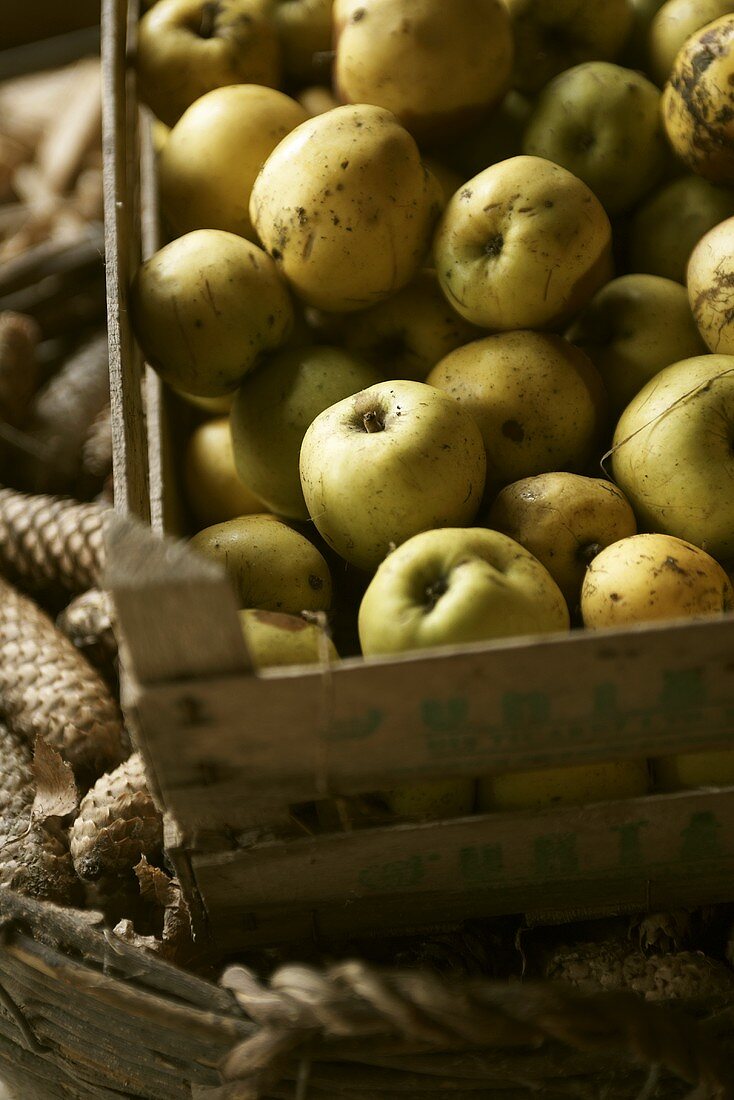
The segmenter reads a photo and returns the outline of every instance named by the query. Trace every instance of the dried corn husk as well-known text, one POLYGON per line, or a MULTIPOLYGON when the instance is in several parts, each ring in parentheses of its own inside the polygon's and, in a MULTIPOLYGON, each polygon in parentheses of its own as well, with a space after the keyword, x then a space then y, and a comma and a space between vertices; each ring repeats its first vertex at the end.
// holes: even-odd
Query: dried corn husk
POLYGON ((121 762, 126 756, 126 737, 119 708, 101 677, 33 601, 18 592, 6 581, 0 579, 0 707, 9 727, 32 743, 40 735, 70 763, 80 784, 86 786, 98 776, 121 762))
POLYGON ((65 904, 75 903, 81 898, 80 885, 75 874, 65 833, 58 820, 50 816, 44 818, 34 812, 37 789, 37 779, 31 750, 26 740, 0 722, 0 883, 32 896, 65 904))
POLYGON ((0 573, 30 592, 50 588, 60 588, 74 594, 84 592, 98 584, 104 565, 104 530, 110 511, 107 506, 98 502, 85 503, 44 495, 31 496, 6 488, 0 488, 0 573))
POLYGON ((110 890, 119 889, 121 883, 134 881, 134 869, 144 855, 148 859, 160 858, 163 844, 162 818, 148 790, 143 765, 139 754, 134 753, 114 771, 101 777, 82 799, 77 817, 70 831, 70 845, 75 868, 81 879, 109 883, 110 890))

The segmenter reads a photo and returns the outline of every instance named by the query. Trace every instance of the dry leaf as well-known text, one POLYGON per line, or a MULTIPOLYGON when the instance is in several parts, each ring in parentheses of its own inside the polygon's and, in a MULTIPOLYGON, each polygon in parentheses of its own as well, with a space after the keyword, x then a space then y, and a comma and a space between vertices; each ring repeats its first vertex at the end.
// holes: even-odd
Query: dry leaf
POLYGON ((35 742, 32 768, 35 781, 35 795, 32 810, 32 819, 36 822, 42 822, 51 817, 63 817, 76 811, 78 804, 78 794, 71 766, 39 735, 35 742))
POLYGON ((147 858, 143 855, 137 865, 133 868, 139 882, 141 897, 154 905, 165 908, 175 901, 172 879, 162 870, 150 864, 147 858))

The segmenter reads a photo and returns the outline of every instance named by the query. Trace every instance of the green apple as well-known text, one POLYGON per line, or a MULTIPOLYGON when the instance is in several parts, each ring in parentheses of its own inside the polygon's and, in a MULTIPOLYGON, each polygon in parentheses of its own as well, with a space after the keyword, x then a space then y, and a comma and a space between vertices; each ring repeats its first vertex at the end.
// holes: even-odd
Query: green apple
POLYGON ((406 128, 422 139, 431 139, 467 129, 503 97, 509 86, 512 66, 513 40, 507 9, 500 0, 420 0, 334 0, 335 61, 333 82, 343 102, 373 103, 392 111, 406 128))
POLYGON ((223 567, 233 586, 241 607, 298 614, 304 611, 326 611, 330 608, 332 590, 329 569, 321 554, 306 538, 270 514, 255 514, 243 516, 211 526, 197 533, 190 541, 192 549, 223 567))
POLYGON ((365 570, 374 569, 391 549, 418 532, 437 527, 469 524, 475 518, 484 488, 486 462, 481 433, 472 418, 452 398, 423 383, 403 380, 380 383, 338 403, 317 416, 305 434, 300 457, 301 482, 308 511, 325 541, 347 561, 365 570))
POLYGON ((487 487, 495 491, 515 480, 545 472, 568 469, 583 470, 595 455, 605 432, 607 400, 599 374, 585 354, 558 335, 527 331, 490 335, 451 352, 429 374, 427 382, 450 395, 478 423, 487 453, 487 487))
POLYGON ((186 448, 184 462, 184 480, 187 501, 198 525, 211 525, 243 515, 263 512, 267 509, 263 503, 238 476, 235 465, 228 417, 221 417, 206 421, 197 427, 190 436, 186 448))
POLYGON ((424 271, 406 288, 377 305, 351 315, 342 335, 345 347, 367 359, 385 377, 424 381, 432 368, 448 353, 480 335, 479 331, 460 316, 443 295, 433 272, 424 271))
POLYGON ((705 549, 719 560, 734 558, 734 500, 731 489, 734 476, 734 455, 731 425, 734 421, 734 356, 708 355, 688 359, 673 365, 656 375, 635 397, 620 418, 614 437, 612 465, 614 479, 631 503, 642 529, 672 534, 705 549))
POLYGON ((296 293, 308 305, 331 312, 350 312, 366 307, 397 292, 417 274, 429 249, 431 233, 443 203, 439 184, 425 168, 415 141, 390 112, 372 105, 342 106, 308 120, 283 139, 265 163, 251 192, 250 215, 259 237, 296 293))
POLYGON ((605 546, 636 533, 636 520, 631 507, 619 489, 608 481, 564 472, 551 472, 517 481, 503 489, 492 504, 486 520, 487 526, 504 533, 522 545, 544 565, 558 585, 572 610, 578 606, 581 588, 588 565, 605 546))
POLYGON ((734 591, 725 570, 705 551, 678 538, 662 533, 643 533, 624 538, 603 549, 589 565, 581 590, 581 609, 584 626, 594 628, 631 625, 636 623, 688 618, 697 619, 720 615, 734 607, 734 591))
POLYGON ((235 461, 240 478, 278 514, 295 519, 309 519, 299 474, 299 454, 306 430, 321 412, 340 401, 379 382, 383 376, 366 362, 339 348, 324 346, 309 346, 280 351, 260 369, 248 375, 237 392, 231 415, 231 429, 235 461))
POLYGON ((646 383, 661 370, 675 362, 704 353, 706 349, 693 320, 685 288, 677 282, 651 275, 631 274, 611 281, 597 293, 566 333, 566 338, 585 352, 597 368, 605 385, 613 412, 617 416, 646 383))
POLYGON ((550 0, 504 0, 510 13, 515 43, 513 86, 522 92, 535 93, 559 73, 582 62, 593 60, 613 60, 625 44, 633 25, 633 13, 630 0, 550 0))
POLYGON ((629 233, 628 262, 631 271, 658 275, 685 284, 687 264, 693 248, 706 233, 727 218, 734 216, 734 190, 717 186, 695 175, 687 175, 663 186, 642 203, 633 216, 629 233))
POLYGON ((660 91, 641 74, 607 62, 595 61, 579 65, 560 74, 543 89, 524 131, 523 153, 543 157, 563 166, 588 185, 610 214, 619 214, 633 206, 655 185, 664 173, 669 154, 660 116, 660 91))
POLYGON ((611 229, 607 213, 588 187, 564 168, 538 157, 521 156, 493 165, 469 181, 448 202, 434 239, 434 260, 439 282, 449 302, 467 320, 484 328, 507 331, 526 328, 554 328, 570 320, 612 275, 611 229))
POLYGON ((162 211, 167 223, 177 236, 196 229, 221 229, 257 241, 249 216, 249 204, 252 187, 263 163, 281 140, 309 116, 296 101, 276 90, 252 84, 244 84, 215 89, 203 96, 188 108, 173 128, 159 157, 159 182, 162 211))
POLYGON ((690 256, 687 270, 688 296, 698 330, 709 349, 714 352, 729 355, 734 355, 734 216, 711 229, 698 243, 690 256))
POLYGON ((713 21, 734 11, 734 0, 667 0, 656 14, 650 25, 648 41, 648 63, 650 74, 661 88, 668 80, 677 55, 684 44, 691 36, 713 21))
POLYGON ((492 811, 537 810, 556 806, 581 805, 641 796, 647 793, 649 784, 648 768, 646 760, 620 761, 521 771, 482 778, 479 783, 479 811, 492 811))
POLYGON ((248 652, 255 669, 315 664, 326 665, 338 659, 338 654, 331 639, 322 626, 297 615, 248 608, 239 612, 240 621, 248 652))
POLYGON ((649 27, 656 13, 664 4, 666 0, 629 0, 633 13, 633 23, 625 46, 619 58, 621 64, 633 69, 647 72, 649 27))
POLYGON ((130 308, 134 332, 150 365, 172 386, 197 396, 218 397, 234 390, 263 353, 274 350, 287 341, 293 324, 293 311, 289 294, 271 258, 254 244, 234 234, 218 230, 196 230, 166 245, 140 267, 131 288, 130 308))
POLYGON ((136 64, 141 96, 163 122, 172 127, 193 102, 212 89, 233 84, 250 83, 277 87, 280 80, 280 46, 276 28, 271 18, 270 0, 159 0, 140 20, 137 37, 136 64))
POLYGON ((569 614, 564 596, 544 566, 519 544, 500 532, 477 528, 444 528, 415 535, 392 552, 379 567, 363 596, 358 619, 360 641, 364 656, 385 655, 445 645, 458 645, 526 634, 539 634, 569 629, 569 614))

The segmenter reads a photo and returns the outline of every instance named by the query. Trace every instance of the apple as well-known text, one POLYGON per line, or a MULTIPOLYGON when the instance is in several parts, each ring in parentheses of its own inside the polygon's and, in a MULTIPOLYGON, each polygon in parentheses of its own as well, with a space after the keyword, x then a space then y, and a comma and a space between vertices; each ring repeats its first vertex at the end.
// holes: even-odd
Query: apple
POLYGON ((361 647, 365 657, 450 645, 458 645, 526 634, 541 634, 569 629, 569 613, 564 597, 545 567, 515 541, 498 532, 480 528, 445 528, 418 533, 393 551, 378 568, 365 593, 359 611, 358 622, 361 647))
POLYGON ((293 324, 293 311, 288 292, 271 258, 253 243, 221 230, 197 230, 167 244, 140 267, 131 288, 130 303, 133 331, 148 361, 171 386, 197 396, 218 397, 234 390, 263 353, 274 350, 287 340, 293 324))
POLYGON ((473 812, 476 796, 476 781, 472 778, 430 780, 417 784, 409 784, 386 791, 380 792, 380 798, 390 814, 399 819, 414 820, 431 820, 452 819, 469 815, 473 812))
POLYGON ((512 33, 507 9, 500 0, 422 0, 334 0, 335 59, 333 84, 344 102, 376 104, 393 112, 404 126, 421 139, 432 139, 466 129, 503 98, 509 86, 513 54, 512 33))
POLYGON ((663 94, 662 106, 665 128, 674 152, 694 172, 715 183, 734 184, 734 15, 727 15, 709 24, 688 39, 677 55, 663 94))
POLYGON ((564 168, 537 157, 520 156, 490 167, 469 181, 456 193, 446 207, 434 239, 434 260, 439 282, 449 302, 466 320, 485 328, 499 330, 558 327, 572 318, 612 275, 610 223, 605 211, 589 188, 564 168))
POLYGON ((613 280, 597 292, 566 333, 566 338, 585 352, 599 371, 610 399, 612 409, 617 417, 633 397, 658 372, 675 362, 704 353, 706 349, 692 317, 685 288, 677 282, 651 275, 631 274, 613 280))
POLYGON ((240 84, 216 89, 204 95, 188 108, 173 128, 159 158, 159 182, 162 210, 168 224, 177 236, 198 229, 219 229, 238 234, 254 241, 256 236, 248 214, 251 190, 261 166, 282 138, 309 116, 296 101, 276 90, 251 84, 240 84))
POLYGON ((243 516, 211 526, 197 533, 189 542, 192 549, 224 567, 242 608, 284 612, 297 615, 304 611, 326 611, 330 608, 332 590, 329 570, 321 554, 304 536, 270 514, 254 514, 243 516))
POLYGON ((563 593, 572 612, 577 607, 587 566, 604 547, 636 533, 637 529, 634 513, 621 491, 609 481, 565 472, 552 472, 516 481, 501 491, 490 508, 486 521, 487 527, 505 533, 534 555, 546 568, 563 593))
POLYGON ((633 215, 629 234, 628 255, 628 270, 662 276, 685 284, 688 260, 695 245, 709 230, 734 214, 734 190, 717 186, 695 175, 686 175, 661 187, 639 206, 633 215))
POLYGON ((576 66, 555 77, 542 91, 525 129, 523 144, 523 153, 545 158, 563 166, 588 185, 610 214, 619 214, 633 206, 658 182, 665 169, 669 154, 660 117, 660 91, 641 74, 607 62, 595 61, 576 66))
POLYGON ((648 40, 650 24, 657 12, 666 0, 630 0, 630 4, 633 14, 633 23, 626 43, 619 59, 621 63, 630 68, 646 72, 648 57, 648 40))
POLYGON ((633 11, 628 0, 549 0, 504 0, 510 15, 515 43, 515 60, 512 86, 525 93, 536 93, 557 74, 577 64, 592 60, 613 60, 625 44, 633 25, 633 11))
POLYGON ((656 789, 670 792, 704 787, 708 788, 734 786, 734 750, 715 750, 682 754, 673 754, 665 757, 657 758, 652 761, 656 789))
POLYGON ((193 102, 212 89, 233 84, 249 83, 277 87, 280 80, 280 47, 276 28, 271 18, 270 0, 159 0, 140 20, 138 30, 136 64, 141 97, 162 121, 172 127, 193 102))
POLYGON ((734 216, 710 230, 693 249, 688 266, 688 297, 698 330, 711 352, 734 355, 734 232, 734 216))
POLYGON ((282 51, 284 73, 289 80, 297 84, 322 79, 329 80, 332 43, 332 16, 333 0, 272 0, 270 14, 278 33, 282 51))
POLYGON ((184 480, 187 501, 198 525, 207 526, 247 514, 264 512, 266 508, 263 503, 238 476, 235 466, 228 416, 206 421, 194 429, 187 443, 184 460, 184 480))
POLYGON ((466 175, 457 172, 449 165, 431 156, 426 156, 423 161, 427 169, 431 172, 439 187, 442 198, 442 205, 446 205, 452 196, 463 184, 466 175))
POLYGON ((234 393, 230 393, 217 397, 202 397, 190 394, 172 387, 173 391, 185 404, 197 409, 207 416, 212 418, 228 416, 234 400, 234 393))
POLYGON ((429 248, 430 236, 442 204, 439 185, 423 165, 416 142, 389 111, 370 105, 340 107, 308 120, 281 141, 265 163, 252 190, 249 214, 262 242, 298 296, 309 306, 332 312, 350 312, 368 306, 400 290, 417 274, 429 248))
POLYGON ((240 478, 257 493, 273 511, 290 518, 307 520, 309 516, 302 492, 299 469, 299 455, 305 433, 318 414, 340 401, 380 381, 383 375, 367 363, 339 348, 324 346, 310 346, 284 350, 274 356, 261 369, 249 374, 237 392, 231 415, 231 430, 235 461, 240 478))
POLYGON ((657 12, 650 25, 648 39, 648 66, 651 76, 661 88, 669 78, 678 53, 690 37, 713 21, 734 11, 734 0, 667 0, 657 12))
POLYGON ((621 416, 614 435, 612 466, 614 479, 633 506, 640 528, 670 534, 703 548, 720 560, 734 559, 734 500, 731 489, 734 472, 731 425, 734 420, 734 356, 706 355, 683 360, 659 373, 639 392, 621 416))
POLYGON ((327 665, 338 659, 338 654, 331 639, 322 626, 297 615, 248 608, 239 612, 240 621, 248 652, 254 668, 258 670, 265 668, 315 664, 327 665))
POLYGON ((477 512, 484 487, 486 462, 481 433, 472 418, 452 398, 423 383, 403 380, 380 383, 332 406, 316 417, 304 436, 300 459, 301 482, 308 511, 325 541, 347 561, 364 570, 375 569, 393 546, 424 530, 471 523, 477 512))
POLYGON ((657 533, 644 533, 625 538, 605 548, 590 563, 581 590, 581 609, 584 625, 589 629, 680 618, 701 618, 722 614, 734 606, 734 590, 723 568, 705 551, 673 536, 657 533))
POLYGON ((320 115, 341 105, 330 89, 320 85, 313 85, 299 91, 295 98, 304 109, 309 117, 320 115))
POLYGON ((348 325, 343 329, 342 340, 348 349, 362 356, 388 377, 424 381, 432 368, 448 353, 479 336, 480 332, 456 312, 441 292, 434 272, 423 271, 406 288, 382 302, 350 316, 348 325))
POLYGON ((641 796, 647 793, 649 784, 648 765, 644 759, 619 761, 519 771, 505 774, 483 777, 478 783, 478 810, 483 811, 537 810, 556 806, 579 805, 641 796))
POLYGON ((449 394, 478 423, 487 455, 487 489, 493 492, 513 481, 544 472, 567 469, 584 470, 601 445, 606 425, 607 400, 599 374, 584 352, 555 334, 522 331, 490 335, 453 351, 437 364, 428 376, 427 383, 449 394))

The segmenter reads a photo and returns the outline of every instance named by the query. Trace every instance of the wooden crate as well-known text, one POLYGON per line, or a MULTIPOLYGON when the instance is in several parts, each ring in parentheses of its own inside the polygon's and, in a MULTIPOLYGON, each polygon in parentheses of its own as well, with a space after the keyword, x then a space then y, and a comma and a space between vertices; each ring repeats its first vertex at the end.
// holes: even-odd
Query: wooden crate
POLYGON ((734 789, 711 789, 534 812, 487 814, 424 824, 385 825, 329 834, 292 831, 292 808, 318 800, 392 788, 413 781, 734 747, 734 619, 522 639, 387 660, 347 660, 326 668, 252 672, 242 638, 233 594, 222 574, 178 544, 161 538, 172 485, 166 479, 166 396, 155 375, 144 370, 127 325, 126 292, 139 255, 155 245, 151 145, 140 138, 133 80, 123 64, 134 25, 123 0, 105 0, 103 41, 106 78, 107 217, 116 494, 120 517, 111 533, 108 582, 115 599, 124 642, 125 700, 155 790, 166 811, 168 848, 200 923, 224 948, 437 925, 498 914, 525 913, 530 921, 553 920, 564 914, 631 911, 734 900, 734 789), (140 219, 140 167, 145 218, 140 219), (138 521, 152 519, 153 533, 138 521))

